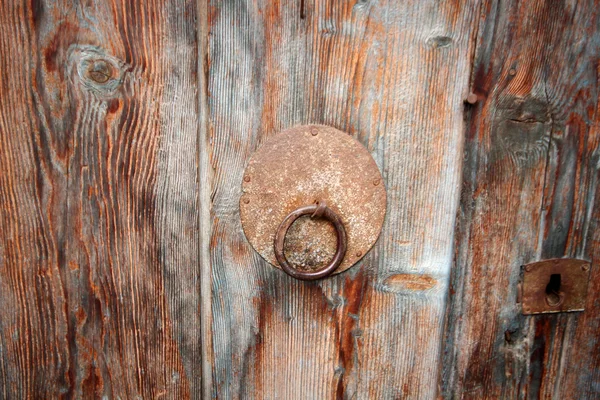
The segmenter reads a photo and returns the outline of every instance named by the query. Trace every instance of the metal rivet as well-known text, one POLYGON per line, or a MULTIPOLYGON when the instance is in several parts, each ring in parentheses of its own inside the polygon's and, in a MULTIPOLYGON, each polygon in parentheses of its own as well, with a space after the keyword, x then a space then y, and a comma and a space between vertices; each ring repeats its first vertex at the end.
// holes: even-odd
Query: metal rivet
POLYGON ((475 94, 472 92, 467 96, 467 100, 466 98, 467 103, 472 104, 472 105, 476 103, 478 99, 476 94, 475 94))
POLYGON ((509 75, 513 76, 516 75, 516 70, 513 68, 512 67, 509 71, 509 75))
POLYGON ((529 272, 532 270, 532 266, 531 265, 527 265, 525 268, 526 271, 529 272))
POLYGON ((377 186, 380 184, 381 180, 377 178, 373 180, 373 183, 376 187, 377 186))
POLYGON ((318 130, 314 127, 310 129, 310 131, 312 135, 312 136, 316 136, 318 134, 318 130))
POLYGON ((251 179, 250 176, 245 176, 244 179, 245 182, 250 182, 251 179))
POLYGON ((113 69, 111 65, 107 61, 103 60, 97 60, 90 63, 87 71, 88 77, 92 80, 97 83, 105 83, 111 79, 113 74, 113 69))
POLYGON ((530 312, 530 308, 525 306, 523 308, 523 312, 528 313, 530 312))
POLYGON ((243 203, 245 204, 249 204, 250 203, 250 199, 246 197, 246 198, 243 199, 243 203))
POLYGON ((583 264, 585 265, 581 265, 583 266, 581 267, 583 271, 588 271, 590 267, 590 265, 588 264, 583 264))
POLYGON ((362 255, 362 251, 361 253, 360 251, 356 253, 356 257, 359 257, 359 259, 362 255))

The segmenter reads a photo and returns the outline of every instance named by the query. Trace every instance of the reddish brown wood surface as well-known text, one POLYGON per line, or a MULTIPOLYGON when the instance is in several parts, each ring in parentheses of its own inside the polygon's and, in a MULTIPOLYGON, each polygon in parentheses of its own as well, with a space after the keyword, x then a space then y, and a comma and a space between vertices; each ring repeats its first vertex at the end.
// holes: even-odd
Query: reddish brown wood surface
POLYGON ((451 285, 442 383, 442 396, 452 398, 514 398, 591 399, 600 397, 600 275, 598 263, 600 232, 598 185, 599 138, 598 89, 599 35, 598 2, 486 1, 483 5, 472 84, 479 101, 468 111, 462 196, 457 228, 455 257, 451 285), (516 301, 520 266, 526 263, 556 257, 584 258, 593 262, 586 312, 523 317, 516 301))
POLYGON ((391 0, 119 1, 105 2, 8 0, 0 4, 0 399, 41 398, 267 398, 271 399, 520 398, 600 398, 600 232, 599 1, 397 1, 391 0), (285 128, 310 122, 333 126, 357 138, 376 159, 388 191, 388 212, 380 240, 357 266, 328 280, 310 283, 296 281, 264 262, 245 239, 239 217, 242 174, 251 154, 263 141, 285 128), (519 270, 523 263, 554 257, 577 257, 593 261, 587 307, 583 313, 523 317, 515 300, 519 270))
POLYGON ((186 397, 200 391, 199 292, 197 174, 196 7, 168 2, 76 2, 68 1, 0 1, 0 232, 0 398, 133 398, 186 397))
POLYGON ((206 241, 211 263, 203 265, 203 282, 209 282, 211 297, 203 296, 206 352, 205 363, 206 397, 231 398, 331 399, 435 398, 441 357, 441 339, 462 157, 463 99, 467 97, 474 29, 478 16, 476 2, 396 1, 269 1, 211 2, 208 14, 208 101, 210 121, 210 142, 203 150, 205 162, 210 162, 210 203, 212 230, 206 241), (353 135, 371 152, 383 173, 388 192, 388 215, 378 244, 358 265, 339 275, 314 283, 296 281, 265 262, 252 248, 243 235, 238 206, 244 169, 253 151, 266 139, 287 127, 310 123, 329 125, 353 135))

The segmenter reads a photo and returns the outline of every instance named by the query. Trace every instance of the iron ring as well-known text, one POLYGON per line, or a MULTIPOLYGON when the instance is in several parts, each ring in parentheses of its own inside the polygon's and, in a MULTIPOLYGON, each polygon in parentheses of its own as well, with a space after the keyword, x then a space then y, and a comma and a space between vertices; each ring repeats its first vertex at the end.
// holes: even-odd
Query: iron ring
POLYGON ((293 211, 284 218, 277 230, 274 241, 274 252, 277 260, 284 272, 297 279, 304 280, 314 280, 326 277, 331 274, 339 267, 343 260, 347 249, 347 241, 346 232, 341 218, 331 209, 327 206, 325 202, 320 201, 315 204, 301 207, 293 211), (315 271, 301 271, 291 266, 284 253, 284 246, 285 238, 290 227, 297 219, 305 215, 311 215, 311 218, 318 217, 323 218, 332 223, 336 231, 337 243, 336 251, 331 261, 324 267, 315 271))

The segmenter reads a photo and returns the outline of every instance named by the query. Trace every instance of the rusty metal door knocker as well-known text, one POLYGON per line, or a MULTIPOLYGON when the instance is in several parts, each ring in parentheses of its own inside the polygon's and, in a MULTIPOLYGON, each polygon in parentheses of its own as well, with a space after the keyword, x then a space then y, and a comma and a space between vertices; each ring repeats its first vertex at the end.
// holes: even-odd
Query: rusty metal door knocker
POLYGON ((364 257, 377 240, 383 224, 386 208, 386 193, 381 174, 369 151, 353 137, 334 128, 320 125, 309 125, 295 127, 277 134, 267 140, 252 156, 244 173, 240 201, 240 215, 243 229, 247 239, 257 252, 267 261, 296 279, 315 280, 345 271, 364 257))
POLYGON ((313 280, 322 278, 328 276, 337 269, 343 260, 347 249, 347 239, 344 225, 340 217, 322 201, 319 201, 315 204, 301 207, 293 211, 287 215, 280 225, 276 233, 274 243, 274 250, 276 258, 283 270, 289 275, 295 278, 303 280, 313 280), (329 263, 323 268, 313 271, 301 271, 291 266, 286 257, 284 251, 285 238, 289 228, 296 220, 305 215, 309 215, 313 218, 324 218, 332 223, 336 232, 337 245, 335 254, 329 263))

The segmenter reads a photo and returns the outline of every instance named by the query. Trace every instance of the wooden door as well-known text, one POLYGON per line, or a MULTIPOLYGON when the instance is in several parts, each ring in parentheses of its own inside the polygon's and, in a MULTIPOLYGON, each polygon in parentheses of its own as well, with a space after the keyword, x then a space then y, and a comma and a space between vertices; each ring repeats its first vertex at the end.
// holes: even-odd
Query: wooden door
POLYGON ((265 399, 600 398, 600 306, 599 65, 600 43, 598 1, 488 0, 452 1, 339 0, 139 1, 3 0, 0 4, 0 399, 41 398, 180 398, 265 399), (252 153, 264 142, 289 126, 316 123, 332 126, 360 140, 376 161, 387 189, 387 214, 380 240, 358 265, 343 273, 312 283, 295 280, 269 265, 251 247, 243 233, 238 209, 243 171, 252 153), (528 262, 562 257, 591 260, 591 274, 585 312, 524 316, 516 299, 520 267, 528 262))

